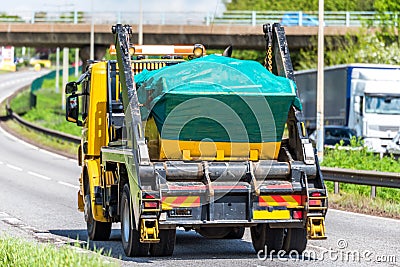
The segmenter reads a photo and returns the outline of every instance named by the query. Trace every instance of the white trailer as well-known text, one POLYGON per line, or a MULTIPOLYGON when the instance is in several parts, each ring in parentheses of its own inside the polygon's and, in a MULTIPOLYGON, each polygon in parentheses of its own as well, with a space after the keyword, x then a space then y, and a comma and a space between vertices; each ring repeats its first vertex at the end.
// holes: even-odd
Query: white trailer
MULTIPOLYGON (((355 130, 358 136, 363 136, 365 145, 369 147, 372 151, 382 153, 386 152, 386 147, 388 143, 397 133, 400 129, 400 66, 377 64, 349 64, 325 68, 324 74, 325 110, 325 124, 338 125, 345 125, 355 130)), ((297 71, 295 75, 300 94, 300 98, 302 102, 307 129, 311 130, 315 128, 316 109, 317 75, 317 70, 297 71)))

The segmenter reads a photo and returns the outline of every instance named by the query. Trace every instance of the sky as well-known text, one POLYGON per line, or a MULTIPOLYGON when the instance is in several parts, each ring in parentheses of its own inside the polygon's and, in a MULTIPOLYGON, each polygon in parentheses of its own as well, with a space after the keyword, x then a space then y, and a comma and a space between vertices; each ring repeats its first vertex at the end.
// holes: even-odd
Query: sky
MULTIPOLYGON (((0 6, 0 13, 38 11, 68 11, 76 9, 80 11, 90 11, 92 1, 94 11, 102 12, 105 11, 127 11, 138 12, 140 0, 61 0, 2 0, 0 6)), ((182 12, 205 12, 218 13, 224 10, 224 6, 221 0, 142 0, 143 12, 161 12, 165 11, 182 12)))

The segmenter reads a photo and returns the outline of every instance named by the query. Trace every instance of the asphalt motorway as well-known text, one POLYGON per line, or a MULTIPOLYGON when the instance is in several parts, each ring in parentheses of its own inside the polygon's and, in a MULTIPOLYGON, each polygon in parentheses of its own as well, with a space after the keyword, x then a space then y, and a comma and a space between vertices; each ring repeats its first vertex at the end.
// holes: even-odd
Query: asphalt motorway
MULTIPOLYGON (((327 240, 309 241, 305 255, 258 255, 253 251, 249 231, 246 231, 244 238, 240 240, 206 239, 192 231, 186 232, 182 229, 178 229, 175 250, 172 257, 160 258, 133 258, 125 257, 121 246, 119 226, 117 223, 111 234, 111 240, 106 242, 89 242, 89 247, 103 248, 106 252, 111 250, 111 255, 121 266, 265 266, 400 266, 400 220, 382 218, 333 210, 329 210, 326 220, 327 240)), ((86 226, 82 213, 77 211, 77 203, 78 179, 80 171, 76 161, 43 150, 19 140, 0 128, 0 231, 9 235, 23 236, 29 239, 60 243, 78 239, 87 242, 86 226)), ((4 74, 0 75, 0 100, 4 98, 23 85, 30 82, 39 73, 25 72, 24 73, 4 74)))

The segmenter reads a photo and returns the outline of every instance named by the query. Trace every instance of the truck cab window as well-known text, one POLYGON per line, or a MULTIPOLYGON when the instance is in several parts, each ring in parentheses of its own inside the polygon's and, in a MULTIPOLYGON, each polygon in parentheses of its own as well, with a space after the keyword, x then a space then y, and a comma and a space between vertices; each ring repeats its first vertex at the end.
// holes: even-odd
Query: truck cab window
POLYGON ((367 95, 365 96, 366 102, 366 113, 392 114, 400 114, 400 96, 377 95, 367 95))

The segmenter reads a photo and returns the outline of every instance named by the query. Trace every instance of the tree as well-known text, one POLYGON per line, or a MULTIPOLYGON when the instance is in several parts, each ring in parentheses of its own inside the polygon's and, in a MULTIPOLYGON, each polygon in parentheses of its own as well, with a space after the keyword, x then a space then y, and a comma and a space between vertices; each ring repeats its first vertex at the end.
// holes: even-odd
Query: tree
POLYGON ((396 39, 398 43, 398 37, 400 18, 400 3, 395 0, 375 0, 374 7, 378 13, 377 17, 378 25, 381 29, 377 34, 378 38, 387 44, 391 44, 396 39))
MULTIPOLYGON (((373 34, 365 29, 361 29, 359 33, 355 37, 348 35, 339 43, 330 38, 326 38, 326 47, 324 59, 324 65, 329 66, 342 64, 357 63, 395 64, 400 64, 400 48, 397 42, 387 43, 377 33, 373 34)), ((317 67, 317 48, 316 44, 310 48, 301 50, 299 54, 296 58, 297 69, 309 69, 317 67)))
MULTIPOLYGON (((397 33, 400 33, 400 2, 397 0, 325 0, 325 11, 378 11, 374 25, 367 25, 355 36, 347 36, 341 40, 330 38, 325 39, 325 66, 352 63, 363 63, 400 64, 400 42, 397 33), (388 15, 388 11, 393 13, 388 15)), ((226 3, 227 10, 278 10, 282 11, 289 10, 314 11, 318 10, 318 0, 285 0, 275 1, 253 0, 233 0, 229 3, 226 3)), ((316 68, 317 60, 317 43, 315 38, 314 43, 311 47, 301 50, 298 54, 292 53, 292 59, 295 69, 303 69, 316 68)), ((256 54, 255 58, 260 59, 261 54, 256 54)), ((252 53, 242 54, 249 57, 252 53)))
MULTIPOLYGON (((318 0, 285 0, 275 1, 253 0, 233 0, 229 3, 225 3, 227 10, 258 10, 271 11, 275 10, 282 11, 295 11, 299 10, 304 11, 318 11, 318 0)), ((374 0, 325 0, 325 11, 369 11, 374 10, 374 0)))

